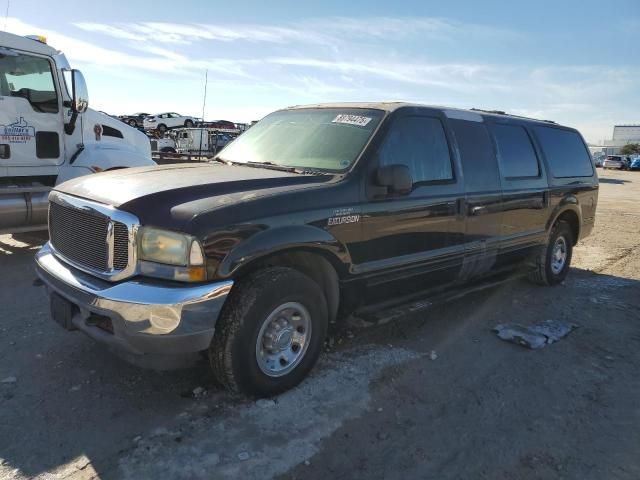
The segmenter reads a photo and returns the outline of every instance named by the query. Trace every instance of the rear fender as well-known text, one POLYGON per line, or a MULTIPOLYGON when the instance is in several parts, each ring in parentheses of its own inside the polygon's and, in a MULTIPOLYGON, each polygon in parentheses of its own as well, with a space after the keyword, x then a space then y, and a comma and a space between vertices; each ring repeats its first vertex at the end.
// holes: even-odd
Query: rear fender
POLYGON ((550 232, 559 217, 568 211, 570 211, 576 214, 578 221, 578 228, 580 229, 583 223, 582 212, 580 205, 577 199, 574 195, 569 195, 564 197, 553 210, 546 225, 547 232, 550 232))

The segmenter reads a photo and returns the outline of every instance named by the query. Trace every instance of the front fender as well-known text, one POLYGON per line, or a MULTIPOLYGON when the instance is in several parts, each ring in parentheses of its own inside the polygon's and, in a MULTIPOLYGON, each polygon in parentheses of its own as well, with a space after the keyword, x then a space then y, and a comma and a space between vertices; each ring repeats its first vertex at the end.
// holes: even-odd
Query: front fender
POLYGON ((328 255, 347 268, 351 261, 348 251, 338 240, 325 230, 309 225, 292 226, 294 225, 264 230, 238 243, 224 258, 218 266, 217 273, 219 277, 229 277, 243 267, 259 259, 264 258, 273 254, 288 251, 300 250, 315 251, 324 255, 328 255))

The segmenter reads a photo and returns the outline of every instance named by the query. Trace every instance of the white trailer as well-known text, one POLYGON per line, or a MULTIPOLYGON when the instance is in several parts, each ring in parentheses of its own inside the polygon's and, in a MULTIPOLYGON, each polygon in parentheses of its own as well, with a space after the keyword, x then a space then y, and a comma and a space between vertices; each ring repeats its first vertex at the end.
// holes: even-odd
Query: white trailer
POLYGON ((143 133, 113 118, 88 108, 88 96, 86 84, 80 71, 71 69, 64 55, 48 45, 42 37, 23 37, 0 31, 0 233, 14 233, 45 229, 47 224, 48 193, 53 186, 66 180, 83 175, 109 170, 137 166, 156 165, 151 159, 149 140, 143 133))
POLYGON ((216 153, 233 140, 240 132, 239 130, 202 128, 182 128, 176 129, 173 133, 176 144, 176 151, 179 153, 196 153, 201 152, 204 154, 216 153))

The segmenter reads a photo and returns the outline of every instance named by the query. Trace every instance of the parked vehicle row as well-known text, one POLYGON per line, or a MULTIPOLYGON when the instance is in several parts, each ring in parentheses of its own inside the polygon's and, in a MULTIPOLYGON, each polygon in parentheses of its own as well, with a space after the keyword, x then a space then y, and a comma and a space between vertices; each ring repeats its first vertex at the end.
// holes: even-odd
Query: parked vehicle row
POLYGON ((106 345, 137 355, 207 352, 216 378, 230 389, 257 396, 273 395, 296 385, 307 375, 320 355, 329 323, 351 312, 378 312, 409 304, 432 294, 449 294, 497 274, 523 268, 539 285, 557 285, 568 275, 574 245, 593 230, 598 195, 598 179, 586 145, 578 131, 552 123, 502 114, 395 103, 365 103, 294 107, 270 114, 227 146, 211 163, 177 165, 137 170, 136 175, 115 171, 90 179, 77 179, 56 187, 50 198, 50 240, 36 256, 37 272, 50 291, 52 318, 68 330, 78 329, 106 345))
POLYGON ((605 169, 629 170, 631 165, 631 161, 630 157, 621 155, 610 155, 606 157, 601 168, 605 169))

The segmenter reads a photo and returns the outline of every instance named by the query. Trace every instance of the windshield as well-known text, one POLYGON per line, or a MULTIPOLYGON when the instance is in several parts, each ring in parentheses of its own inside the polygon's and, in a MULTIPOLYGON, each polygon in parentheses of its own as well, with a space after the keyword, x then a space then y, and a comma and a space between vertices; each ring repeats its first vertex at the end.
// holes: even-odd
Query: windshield
POLYGON ((216 158, 221 160, 242 163, 252 162, 273 164, 284 166, 324 170, 336 172, 346 170, 356 160, 384 115, 384 111, 369 109, 300 109, 279 111, 269 115, 248 130, 227 146, 216 158))

